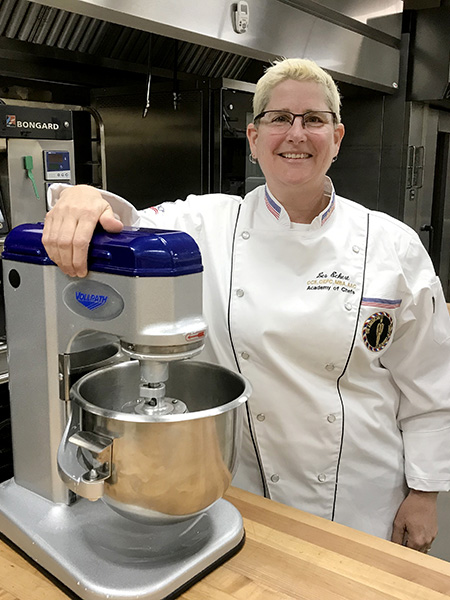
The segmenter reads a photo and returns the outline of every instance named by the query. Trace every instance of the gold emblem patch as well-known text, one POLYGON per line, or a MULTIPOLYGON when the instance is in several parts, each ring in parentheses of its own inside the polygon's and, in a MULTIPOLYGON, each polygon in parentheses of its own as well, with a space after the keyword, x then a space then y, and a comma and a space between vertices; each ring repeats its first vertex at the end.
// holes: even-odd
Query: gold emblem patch
POLYGON ((380 352, 387 344, 391 336, 393 328, 393 321, 390 315, 384 312, 377 312, 369 317, 364 324, 363 329, 363 340, 368 349, 374 352, 380 352))

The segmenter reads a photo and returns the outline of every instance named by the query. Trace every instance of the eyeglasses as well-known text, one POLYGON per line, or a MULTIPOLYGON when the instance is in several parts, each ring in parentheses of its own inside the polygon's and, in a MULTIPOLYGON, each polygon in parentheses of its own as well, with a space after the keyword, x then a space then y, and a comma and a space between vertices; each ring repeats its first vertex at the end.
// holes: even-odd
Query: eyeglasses
POLYGON ((303 128, 309 131, 317 131, 326 126, 336 122, 337 118, 335 113, 331 111, 308 111, 302 114, 295 114, 289 111, 281 110, 270 110, 262 112, 255 117, 253 121, 255 124, 258 120, 269 128, 272 131, 278 133, 286 133, 292 126, 297 117, 301 118, 303 128))

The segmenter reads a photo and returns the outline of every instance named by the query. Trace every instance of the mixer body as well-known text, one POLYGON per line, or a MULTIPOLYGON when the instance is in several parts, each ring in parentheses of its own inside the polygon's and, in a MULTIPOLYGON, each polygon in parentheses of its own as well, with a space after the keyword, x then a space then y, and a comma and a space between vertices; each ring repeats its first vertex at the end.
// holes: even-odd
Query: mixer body
POLYGON ((243 413, 251 388, 244 378, 223 368, 189 360, 203 350, 207 328, 202 315, 201 257, 195 242, 185 233, 154 230, 129 230, 115 236, 104 233, 95 234, 91 245, 88 277, 81 279, 67 277, 49 260, 41 243, 42 224, 18 226, 7 237, 3 259, 9 357, 14 479, 0 485, 0 531, 85 600, 104 598, 120 600, 134 596, 146 600, 160 600, 172 595, 240 547, 245 532, 238 511, 222 498, 234 473, 239 448, 243 413), (113 347, 113 364, 91 372, 78 379, 78 358, 93 350, 83 345, 97 336, 106 337, 113 347), (141 547, 144 558, 130 561, 130 548, 141 547), (63 529, 70 537, 70 543, 62 536, 49 533, 63 529), (160 563, 164 552, 169 556, 170 569, 160 563), (97 531, 101 522, 101 533, 88 537, 87 532, 97 531), (113 555, 104 552, 107 547, 114 548, 113 555), (156 551, 163 542, 165 552, 156 551), (143 559, 149 574, 142 570, 143 559))

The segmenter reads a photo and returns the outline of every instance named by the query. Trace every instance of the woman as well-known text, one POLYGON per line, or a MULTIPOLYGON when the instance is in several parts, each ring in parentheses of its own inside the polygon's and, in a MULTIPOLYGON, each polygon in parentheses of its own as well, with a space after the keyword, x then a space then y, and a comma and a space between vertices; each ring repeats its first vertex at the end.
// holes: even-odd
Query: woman
POLYGON ((311 61, 291 58, 274 64, 258 82, 254 100, 254 119, 247 132, 253 160, 258 161, 268 183, 241 198, 219 194, 192 197, 138 212, 121 198, 83 186, 69 188, 54 186, 53 195, 60 198, 46 218, 43 241, 51 258, 69 275, 85 277, 87 247, 97 221, 110 232, 120 231, 122 224, 183 229, 195 238, 201 248, 204 264, 204 310, 210 333, 205 358, 245 374, 253 386, 238 473, 233 484, 299 508, 422 551, 428 550, 436 534, 436 492, 450 489, 449 433, 450 429, 450 389, 448 371, 450 356, 450 326, 440 283, 416 234, 402 223, 337 196, 326 174, 339 149, 345 131, 340 119, 338 90, 330 76, 311 61))

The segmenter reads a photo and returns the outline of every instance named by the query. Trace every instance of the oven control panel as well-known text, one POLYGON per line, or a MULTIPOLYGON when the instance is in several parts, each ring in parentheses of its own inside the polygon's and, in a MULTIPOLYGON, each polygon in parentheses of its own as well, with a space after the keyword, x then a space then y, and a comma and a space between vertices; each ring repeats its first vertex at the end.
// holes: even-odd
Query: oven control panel
POLYGON ((71 179, 70 160, 70 156, 68 151, 48 150, 44 150, 44 177, 46 181, 66 181, 71 179))

